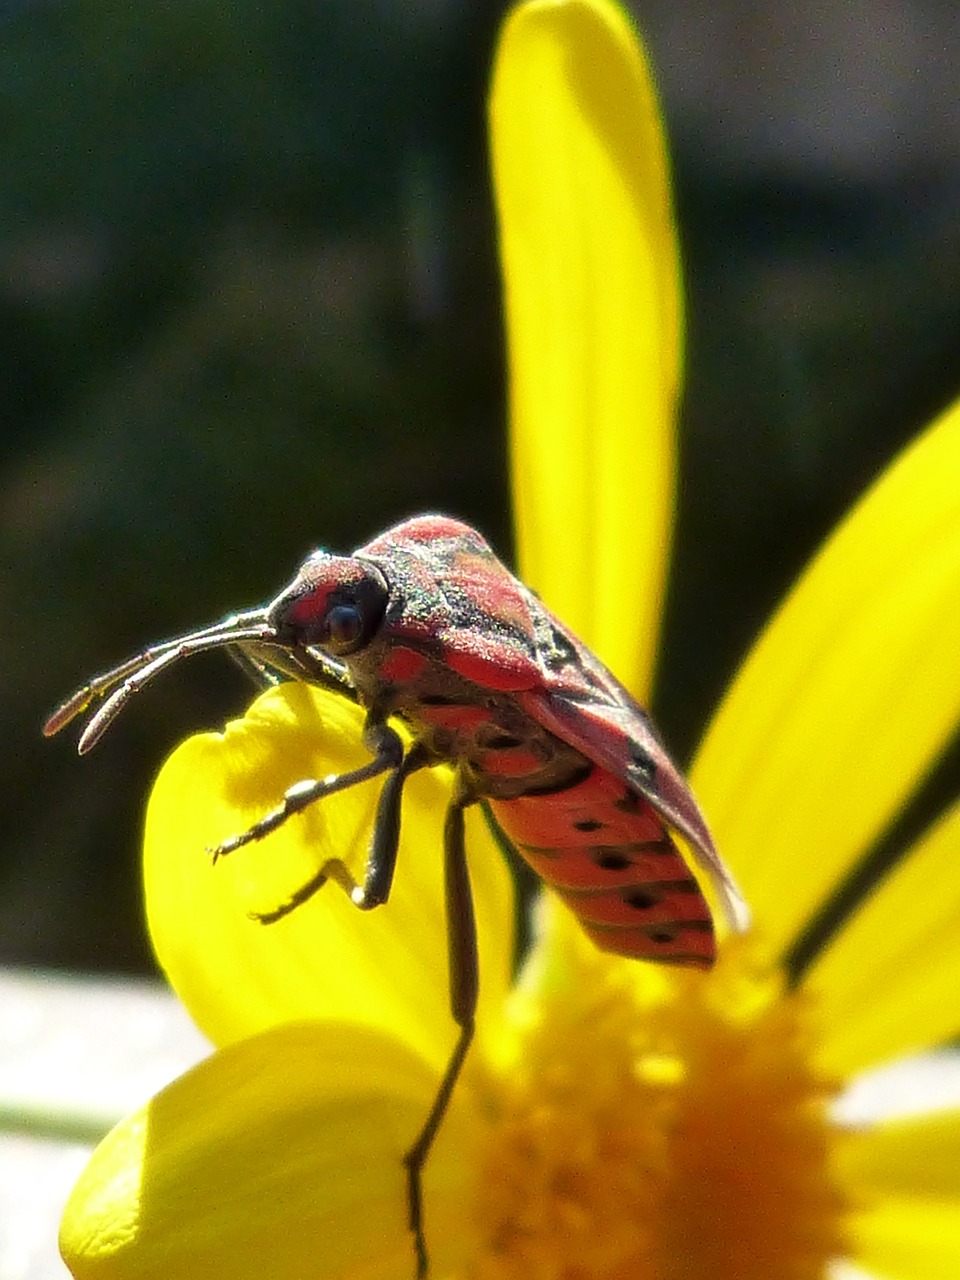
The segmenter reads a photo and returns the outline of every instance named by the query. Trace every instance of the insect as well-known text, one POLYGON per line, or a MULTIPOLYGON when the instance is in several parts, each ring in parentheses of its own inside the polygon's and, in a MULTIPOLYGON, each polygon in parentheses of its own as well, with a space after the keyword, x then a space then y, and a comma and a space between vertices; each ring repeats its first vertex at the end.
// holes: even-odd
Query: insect
POLYGON ((472 1040, 479 979, 475 925, 465 853, 464 809, 480 801, 532 869, 570 906, 598 947, 625 956, 707 968, 715 959, 716 943, 710 908, 673 837, 680 836, 715 890, 734 928, 746 927, 746 909, 687 786, 656 736, 647 714, 599 660, 508 571, 477 532, 455 519, 431 514, 404 521, 345 558, 315 550, 273 602, 147 649, 81 688, 50 717, 44 733, 53 734, 102 698, 78 740, 81 754, 92 748, 135 692, 185 656, 224 646, 259 679, 295 678, 338 689, 364 706, 369 763, 338 776, 296 784, 265 817, 213 850, 214 860, 265 835, 321 797, 384 774, 363 882, 358 884, 340 859, 332 855, 280 907, 259 917, 268 924, 286 915, 332 880, 364 911, 387 901, 395 871, 404 781, 416 770, 446 761, 456 765, 455 788, 446 814, 443 843, 448 919, 451 1012, 459 1033, 428 1115, 406 1157, 409 1219, 420 1278, 428 1271, 420 1176, 472 1040), (407 722, 415 736, 408 750, 389 721, 396 715, 407 722))

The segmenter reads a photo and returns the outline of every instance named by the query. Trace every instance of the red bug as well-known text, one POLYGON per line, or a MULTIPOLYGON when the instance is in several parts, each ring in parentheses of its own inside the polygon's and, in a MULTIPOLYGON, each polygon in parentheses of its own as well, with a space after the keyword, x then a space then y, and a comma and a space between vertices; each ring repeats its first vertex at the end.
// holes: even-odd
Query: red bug
POLYGON ((606 668, 502 565, 477 531, 443 516, 422 516, 401 523, 346 558, 316 550, 273 602, 144 651, 84 686, 49 719, 44 732, 54 734, 101 696, 106 698, 80 735, 81 754, 92 747, 134 692, 188 654, 224 646, 262 682, 289 676, 334 688, 359 701, 366 711, 364 738, 373 758, 357 770, 291 787, 274 810, 212 851, 215 859, 271 832, 293 814, 334 791, 385 773, 362 886, 334 855, 280 907, 259 917, 266 924, 287 914, 333 879, 361 910, 383 904, 389 895, 397 855, 402 789, 411 772, 444 761, 456 765, 456 786, 446 815, 444 844, 452 1014, 460 1032, 429 1114, 407 1156, 409 1216, 420 1277, 427 1270, 420 1175, 472 1039, 478 988, 476 935, 464 846, 464 808, 483 801, 502 831, 534 870, 572 908, 597 946, 620 955, 707 968, 715 961, 715 934, 708 904, 673 838, 679 833, 711 882, 735 928, 746 927, 747 913, 688 787, 660 743, 644 710, 606 668), (414 744, 406 751, 389 718, 399 715, 413 728, 414 744))

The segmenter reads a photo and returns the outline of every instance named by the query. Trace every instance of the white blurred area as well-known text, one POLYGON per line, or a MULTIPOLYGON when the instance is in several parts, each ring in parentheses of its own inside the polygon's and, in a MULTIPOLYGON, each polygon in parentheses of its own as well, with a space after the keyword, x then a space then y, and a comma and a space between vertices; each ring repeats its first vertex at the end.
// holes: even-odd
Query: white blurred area
POLYGON ((61 1209, 99 1135, 208 1053, 210 1048, 171 993, 157 983, 0 970, 0 1280, 67 1280, 68 1274, 57 1252, 56 1235, 61 1209))

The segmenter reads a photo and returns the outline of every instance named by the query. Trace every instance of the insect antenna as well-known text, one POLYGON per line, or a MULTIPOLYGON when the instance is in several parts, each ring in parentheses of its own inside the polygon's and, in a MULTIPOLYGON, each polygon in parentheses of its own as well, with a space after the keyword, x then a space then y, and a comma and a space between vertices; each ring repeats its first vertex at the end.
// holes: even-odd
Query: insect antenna
POLYGON ((113 691, 85 727, 78 743, 79 754, 84 754, 95 745, 132 695, 161 672, 184 657, 218 647, 252 642, 268 645, 275 641, 276 635, 261 609, 231 616, 212 626, 151 647, 96 677, 73 694, 50 716, 43 728, 44 736, 52 736, 85 711, 97 699, 113 691))

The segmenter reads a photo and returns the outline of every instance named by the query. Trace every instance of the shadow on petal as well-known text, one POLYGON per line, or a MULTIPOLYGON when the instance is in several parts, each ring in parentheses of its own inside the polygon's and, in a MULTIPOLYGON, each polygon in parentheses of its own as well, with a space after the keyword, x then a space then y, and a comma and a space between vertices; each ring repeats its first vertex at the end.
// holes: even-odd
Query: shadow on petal
MULTIPOLYGON (((100 1145, 70 1197, 61 1229, 61 1249, 75 1277, 172 1277, 185 1280, 216 1275, 298 1280, 304 1277, 409 1278, 415 1271, 402 1158, 426 1116, 437 1081, 431 1068, 395 1041, 358 1028, 311 1024, 280 1028, 222 1050, 162 1091, 140 1112, 122 1122, 100 1145)), ((471 1243, 467 1215, 476 1131, 466 1098, 452 1106, 425 1171, 426 1224, 432 1257, 437 1268, 455 1266, 471 1243)))
MULTIPOLYGON (((292 682, 266 693, 222 734, 200 734, 182 744, 165 763, 151 796, 146 823, 144 869, 150 931, 157 954, 174 988, 204 1032, 220 1046, 284 1022, 320 1018, 367 1025, 399 1037, 440 1066, 447 1058, 455 1033, 449 1009, 446 927, 442 878, 443 814, 450 797, 450 770, 432 768, 414 775, 405 788, 398 868, 389 902, 369 913, 358 912, 338 887, 330 884, 280 922, 266 927, 249 918, 249 912, 273 909, 316 872, 326 856, 336 852, 360 877, 371 833, 379 780, 324 798, 262 840, 243 847, 213 866, 204 850, 245 829, 277 804, 285 789, 297 781, 349 769, 370 758, 359 741, 363 713, 344 698, 292 682)), ((480 812, 468 812, 467 848, 477 917, 482 977, 478 1025, 480 1033, 503 1002, 513 964, 513 892, 510 874, 480 812)))

